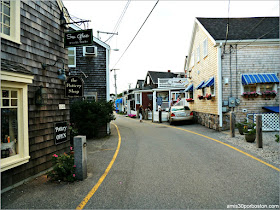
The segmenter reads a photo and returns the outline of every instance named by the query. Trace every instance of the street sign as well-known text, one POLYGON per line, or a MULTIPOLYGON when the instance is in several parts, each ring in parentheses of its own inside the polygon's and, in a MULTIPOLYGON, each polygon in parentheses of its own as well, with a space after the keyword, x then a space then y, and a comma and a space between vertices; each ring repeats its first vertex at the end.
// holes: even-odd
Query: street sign
POLYGON ((161 106, 162 104, 162 97, 157 97, 157 104, 161 106))
POLYGON ((92 45, 93 43, 93 36, 92 29, 87 29, 89 30, 83 30, 75 31, 65 32, 64 45, 66 47, 70 47, 83 46, 92 45))
POLYGON ((59 122, 54 124, 54 134, 55 144, 59 144, 64 142, 67 141, 67 128, 68 130, 67 122, 59 122))
POLYGON ((83 87, 83 83, 84 83, 82 79, 76 76, 70 76, 72 77, 68 77, 66 82, 65 85, 65 97, 71 98, 76 97, 83 97, 83 91, 84 93, 83 87))

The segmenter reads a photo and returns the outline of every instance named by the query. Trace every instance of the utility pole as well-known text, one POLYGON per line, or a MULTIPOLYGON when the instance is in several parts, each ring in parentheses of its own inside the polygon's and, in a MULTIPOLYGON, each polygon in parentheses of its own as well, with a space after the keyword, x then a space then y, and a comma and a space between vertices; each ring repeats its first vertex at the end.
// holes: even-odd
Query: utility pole
POLYGON ((129 87, 130 90, 131 88, 131 84, 133 83, 128 83, 129 87))
POLYGON ((116 70, 120 70, 118 69, 112 69, 109 71, 114 71, 114 75, 115 85, 114 83, 115 91, 115 96, 117 99, 117 87, 116 78, 117 78, 116 74, 116 70))

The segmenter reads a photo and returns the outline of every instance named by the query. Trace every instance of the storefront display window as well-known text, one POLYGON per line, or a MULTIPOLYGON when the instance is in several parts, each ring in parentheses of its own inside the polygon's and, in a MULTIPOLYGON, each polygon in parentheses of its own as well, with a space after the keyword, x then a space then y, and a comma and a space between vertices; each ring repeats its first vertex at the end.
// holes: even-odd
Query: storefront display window
POLYGON ((1 159, 16 155, 18 152, 18 145, 17 141, 18 137, 18 91, 16 90, 2 89, 1 98, 1 159))

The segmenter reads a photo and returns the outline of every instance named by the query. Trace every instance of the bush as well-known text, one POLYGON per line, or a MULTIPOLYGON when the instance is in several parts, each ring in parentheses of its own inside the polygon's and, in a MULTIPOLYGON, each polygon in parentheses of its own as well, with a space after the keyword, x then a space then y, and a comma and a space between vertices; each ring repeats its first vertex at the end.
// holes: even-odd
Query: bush
POLYGON ((51 179, 50 180, 60 181, 73 182, 76 180, 75 175, 75 168, 76 166, 74 164, 74 156, 73 152, 70 152, 70 154, 67 154, 65 153, 61 155, 57 155, 55 154, 52 156, 53 170, 49 172, 48 171, 47 177, 51 179))
POLYGON ((279 142, 279 135, 277 134, 274 136, 276 137, 275 141, 278 142, 279 142))
POLYGON ((100 101, 94 102, 96 101, 76 101, 71 104, 70 109, 70 121, 72 125, 74 125, 75 129, 77 129, 79 135, 86 135, 88 139, 89 138, 97 137, 100 129, 103 127, 112 120, 116 119, 115 118, 113 114, 114 106, 113 107, 113 102, 100 101))

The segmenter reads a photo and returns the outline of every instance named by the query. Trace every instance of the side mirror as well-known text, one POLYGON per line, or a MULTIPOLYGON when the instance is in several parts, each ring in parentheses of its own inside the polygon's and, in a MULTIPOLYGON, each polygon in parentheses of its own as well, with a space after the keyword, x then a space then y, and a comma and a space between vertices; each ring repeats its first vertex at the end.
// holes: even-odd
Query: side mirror
POLYGON ((184 106, 185 111, 186 110, 190 110, 191 109, 187 106, 184 106))

